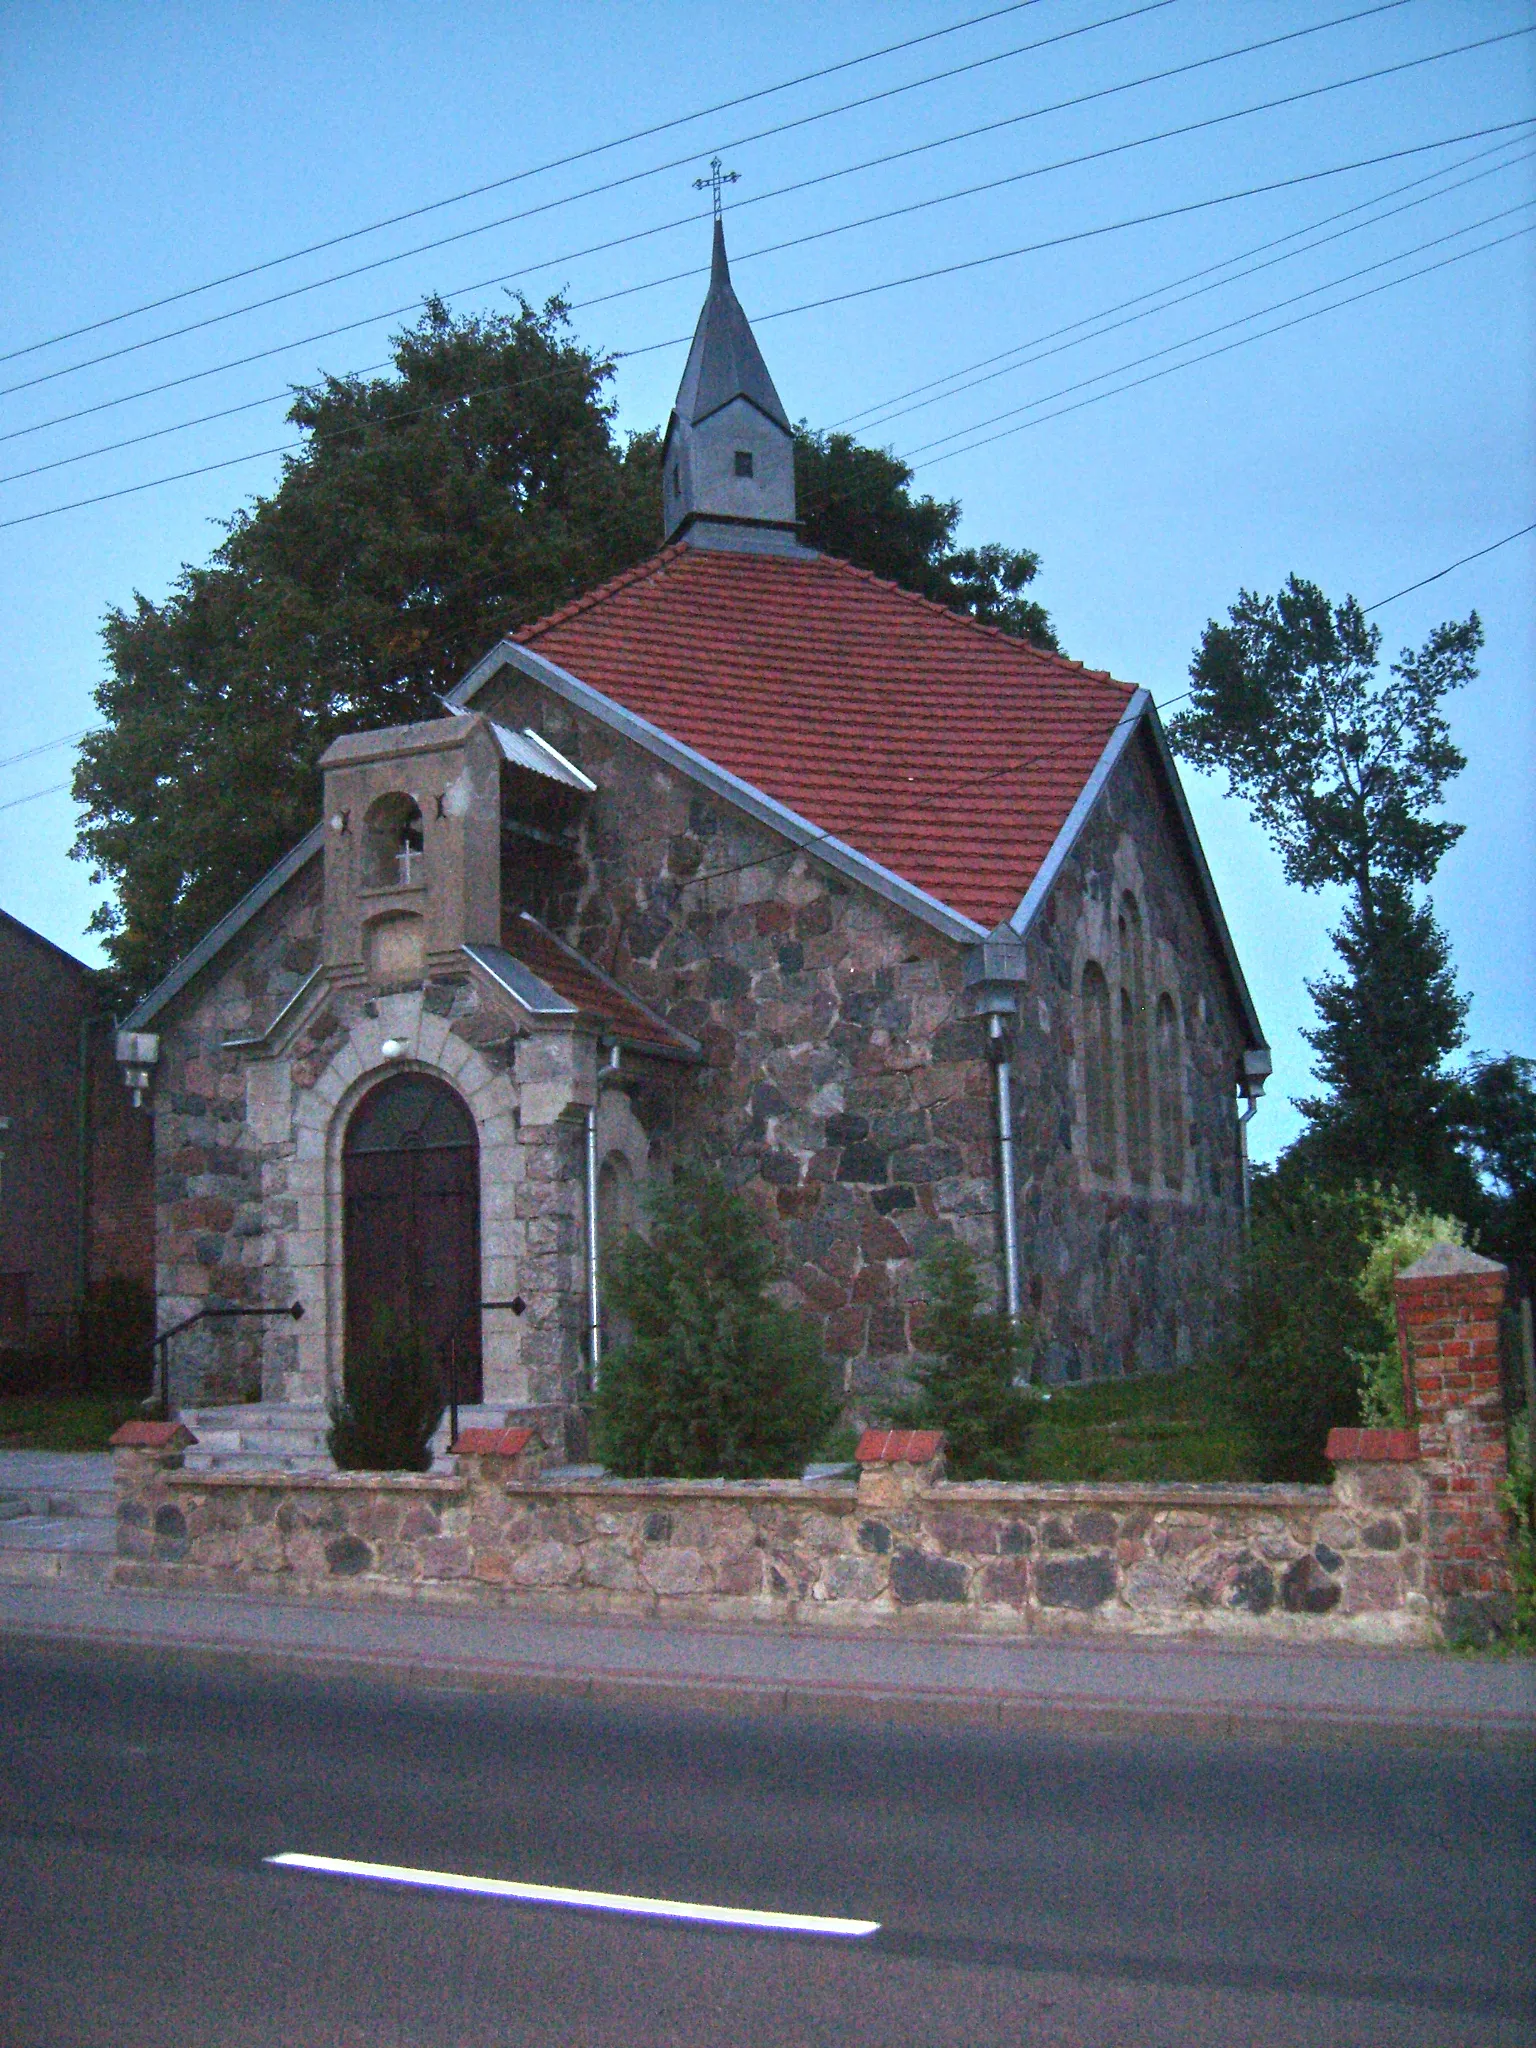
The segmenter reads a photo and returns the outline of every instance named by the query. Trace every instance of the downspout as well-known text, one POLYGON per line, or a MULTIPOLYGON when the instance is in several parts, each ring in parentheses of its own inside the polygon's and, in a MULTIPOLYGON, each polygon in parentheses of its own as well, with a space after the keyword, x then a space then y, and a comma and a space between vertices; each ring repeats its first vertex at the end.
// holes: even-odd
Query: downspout
POLYGON ((1249 1097, 1248 1106, 1238 1117, 1238 1140, 1243 1212, 1246 1226, 1249 1220, 1251 1207, 1251 1180, 1247 1133, 1247 1127, 1257 1111, 1259 1098, 1255 1095, 1249 1097))
POLYGON ((1272 1057, 1266 1045, 1247 1049, 1242 1056, 1238 1087, 1247 1100, 1247 1107, 1238 1118, 1238 1145, 1244 1227, 1248 1227, 1251 1205, 1251 1179, 1247 1127, 1255 1114, 1267 1080, 1272 1075, 1272 1057))
POLYGON ((598 1206, 599 1171, 597 1123, 602 1088, 618 1077, 621 1048, 615 1043, 609 1047, 607 1064, 598 1071, 593 1101, 585 1115, 585 1187, 588 1330, 589 1393, 596 1393, 599 1384, 602 1348, 598 1206))
POLYGON ((995 1111, 999 1156, 998 1198, 1004 1297, 1008 1319, 1017 1326, 1022 1314, 1017 1203, 1016 1149, 1012 1110, 1012 1066, 1008 1021, 1019 1013, 1018 991, 1026 980, 1026 947, 1010 924, 1003 922, 968 953, 963 966, 963 982, 971 1015, 985 1015, 988 1023, 988 1052, 994 1069, 995 1111))
POLYGON ((989 1016, 989 1036, 994 1072, 1000 1167, 999 1197, 1001 1210, 1006 1308, 1011 1323, 1018 1324, 1022 1311, 1016 1194, 1015 1137, 1013 1127, 1011 1069, 1006 1024, 1003 1016, 995 1012, 989 1016))

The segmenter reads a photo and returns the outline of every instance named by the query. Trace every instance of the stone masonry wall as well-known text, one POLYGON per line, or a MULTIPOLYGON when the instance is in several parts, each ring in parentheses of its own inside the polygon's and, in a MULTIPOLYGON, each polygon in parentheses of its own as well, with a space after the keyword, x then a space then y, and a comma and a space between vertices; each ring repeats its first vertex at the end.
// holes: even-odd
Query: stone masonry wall
POLYGON ((309 1597, 530 1605, 552 1612, 991 1633, 1213 1635, 1231 1639, 1405 1643, 1431 1640, 1434 1628, 1423 1589, 1423 1490, 1413 1466, 1346 1468, 1336 1487, 950 1484, 912 1468, 870 1467, 854 1482, 702 1482, 540 1479, 504 1458, 463 1458, 457 1476, 190 1474, 179 1468, 187 1433, 168 1429, 158 1445, 117 1449, 119 1585, 200 1586, 309 1597))
MULTIPOLYGON (((963 1013, 961 945, 816 863, 529 679, 504 669, 476 702, 492 716, 538 729, 600 785, 569 854, 538 871, 508 870, 508 910, 529 907, 704 1045, 708 1065, 676 1090, 641 1090, 636 1103, 658 1159, 703 1155, 755 1195, 787 1264, 786 1300, 817 1318, 855 1405, 878 1410, 880 1392, 906 1373, 914 1347, 915 1260, 937 1233, 963 1236, 989 1275, 998 1263, 993 1085, 981 1024, 963 1013)), ((1086 1377, 1183 1363, 1208 1346, 1237 1249, 1241 1202, 1233 1089, 1241 1041, 1175 836, 1145 763, 1131 750, 1031 936, 1015 1069, 1024 1282, 1044 1335, 1043 1363, 1049 1378, 1086 1377), (1171 987, 1180 1005, 1189 1151, 1185 1190, 1177 1195, 1090 1183, 1084 1173, 1074 987, 1082 931, 1123 882, 1139 888, 1153 956, 1153 988, 1171 987)))
MULTIPOLYGON (((256 1319, 204 1324, 171 1344, 173 1403, 275 1398, 318 1403, 340 1369, 340 1215, 334 1140, 338 1107, 369 1075, 416 1065, 441 1075, 470 1101, 480 1135, 482 1281, 490 1299, 524 1293, 530 1308, 521 1320, 503 1314, 487 1336, 487 1391, 521 1403, 575 1398, 581 1327, 581 1135, 578 1123, 514 1117, 512 1085, 519 1050, 506 1012, 484 999, 468 971, 402 990, 348 989, 327 994, 299 1021, 291 1042, 265 1049, 231 1048, 224 1041, 264 1030, 311 972, 319 951, 320 863, 315 860, 248 929, 164 1031, 155 1087, 158 1284, 161 1327, 208 1306, 304 1304, 301 1324, 256 1319), (394 1035, 411 1049, 409 1058, 382 1067, 378 1047, 394 1035)), ((544 1045, 523 1040, 524 1065, 534 1074, 544 1045)))

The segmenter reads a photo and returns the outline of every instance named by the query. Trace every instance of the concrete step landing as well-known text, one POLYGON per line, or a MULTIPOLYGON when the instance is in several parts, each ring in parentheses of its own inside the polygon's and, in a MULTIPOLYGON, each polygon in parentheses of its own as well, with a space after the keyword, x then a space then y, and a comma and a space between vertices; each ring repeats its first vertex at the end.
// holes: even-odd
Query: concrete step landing
MULTIPOLYGON (((195 1471, 326 1471, 335 1469, 325 1440, 330 1421, 324 1408, 265 1402, 231 1406, 183 1408, 178 1417, 198 1440, 185 1452, 185 1470, 195 1471)), ((509 1412, 507 1404, 460 1405, 459 1428, 504 1426, 509 1412)), ((446 1413, 432 1441, 434 1470, 450 1471, 455 1468, 448 1457, 449 1419, 446 1413)))

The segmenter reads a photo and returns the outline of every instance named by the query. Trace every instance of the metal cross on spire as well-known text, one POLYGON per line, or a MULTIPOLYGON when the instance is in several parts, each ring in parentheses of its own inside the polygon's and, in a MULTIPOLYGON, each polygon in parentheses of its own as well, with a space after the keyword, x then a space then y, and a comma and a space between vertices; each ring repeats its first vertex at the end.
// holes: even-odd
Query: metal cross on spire
POLYGON ((739 181, 741 174, 737 171, 723 172, 721 156, 716 155, 710 161, 710 172, 708 176, 695 179, 693 183, 695 190, 710 190, 712 194, 713 218, 718 221, 722 214, 721 192, 723 185, 739 181))

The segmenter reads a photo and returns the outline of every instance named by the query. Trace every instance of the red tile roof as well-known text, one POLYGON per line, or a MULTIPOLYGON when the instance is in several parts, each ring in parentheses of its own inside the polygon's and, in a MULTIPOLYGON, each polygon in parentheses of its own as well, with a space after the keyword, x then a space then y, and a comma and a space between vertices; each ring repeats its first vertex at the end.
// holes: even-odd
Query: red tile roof
POLYGON ((676 1030, 525 912, 505 925, 503 940, 506 950, 585 1014, 605 1022, 627 1043, 676 1053, 697 1051, 694 1042, 676 1030))
POLYGON ((1131 687, 938 606, 834 558, 673 547, 515 635, 517 640, 951 907, 989 928, 1015 911, 1131 699, 1131 687))

